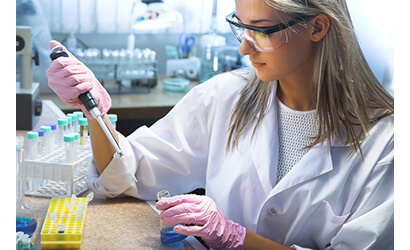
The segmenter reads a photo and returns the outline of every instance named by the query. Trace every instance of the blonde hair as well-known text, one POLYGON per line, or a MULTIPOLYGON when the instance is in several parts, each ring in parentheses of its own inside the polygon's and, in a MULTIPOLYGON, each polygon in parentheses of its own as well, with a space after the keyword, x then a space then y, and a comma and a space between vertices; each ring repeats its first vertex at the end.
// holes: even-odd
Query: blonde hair
MULTIPOLYGON (((366 137, 371 124, 386 116, 394 113, 394 102, 392 97, 386 92, 373 73, 366 61, 355 35, 352 23, 345 0, 265 0, 267 4, 280 12, 283 20, 302 15, 313 16, 324 14, 330 18, 330 27, 325 37, 320 41, 315 59, 312 88, 314 95, 312 101, 316 108, 316 121, 319 125, 319 131, 312 144, 308 148, 327 140, 329 147, 334 136, 351 147, 350 155, 358 150, 362 154, 359 142, 366 137)), ((230 122, 227 150, 238 144, 238 140, 243 132, 256 122, 254 132, 262 121, 271 98, 272 91, 274 84, 270 82, 263 82, 257 78, 255 70, 251 70, 251 74, 248 78, 248 83, 241 92, 240 97, 233 111, 230 122)), ((287 31, 290 37, 295 30, 291 28, 287 31)), ((309 26, 307 21, 302 26, 309 26)), ((242 71, 237 74, 243 75, 242 71)))

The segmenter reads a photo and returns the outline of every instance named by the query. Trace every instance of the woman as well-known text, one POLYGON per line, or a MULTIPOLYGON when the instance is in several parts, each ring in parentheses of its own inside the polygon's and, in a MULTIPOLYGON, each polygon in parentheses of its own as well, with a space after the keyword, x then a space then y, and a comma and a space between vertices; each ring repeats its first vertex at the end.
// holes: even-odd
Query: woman
MULTIPOLYGON (((118 142, 138 180, 136 184, 109 143, 95 120, 89 120, 94 159, 88 181, 92 190, 112 198, 122 194, 153 200, 158 190, 167 189, 173 194, 182 194, 201 187, 206 189, 206 196, 180 195, 159 201, 156 206, 163 211, 161 217, 166 225, 178 225, 174 229, 177 233, 200 236, 212 248, 293 249, 355 249, 386 248, 393 239, 393 140, 393 99, 382 88, 368 66, 359 47, 344 0, 321 1, 307 0, 236 0, 236 10, 226 18, 241 44, 238 52, 249 57, 254 68, 220 75, 191 90, 169 113, 150 128, 142 127, 126 138, 118 133, 118 142)), ((77 99, 80 93, 91 90, 104 114, 108 112, 111 104, 109 96, 88 69, 71 56, 54 61, 47 72, 50 87, 67 103, 81 107, 77 99)), ((59 44, 52 40, 50 48, 59 44)))

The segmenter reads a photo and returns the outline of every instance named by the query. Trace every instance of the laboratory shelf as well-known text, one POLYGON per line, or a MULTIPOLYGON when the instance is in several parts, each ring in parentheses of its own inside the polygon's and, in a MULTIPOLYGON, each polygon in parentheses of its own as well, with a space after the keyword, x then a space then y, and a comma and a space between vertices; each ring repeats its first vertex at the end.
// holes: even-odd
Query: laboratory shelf
POLYGON ((86 198, 78 198, 77 205, 81 203, 85 203, 84 210, 80 217, 72 213, 65 203, 67 202, 71 203, 71 198, 52 198, 48 209, 47 213, 41 232, 41 245, 42 249, 79 249, 81 246, 81 241, 83 229, 87 206, 86 198), (64 224, 64 232, 58 232, 58 228, 55 224, 64 224), (54 224, 51 217, 51 212, 55 213, 57 219, 54 224))
POLYGON ((65 162, 65 149, 62 147, 55 150, 51 153, 34 160, 25 159, 24 164, 26 179, 26 189, 25 194, 29 195, 47 197, 69 197, 73 194, 78 195, 82 193, 88 189, 85 180, 88 167, 91 158, 92 152, 89 147, 80 147, 78 150, 77 160, 71 163, 65 162))

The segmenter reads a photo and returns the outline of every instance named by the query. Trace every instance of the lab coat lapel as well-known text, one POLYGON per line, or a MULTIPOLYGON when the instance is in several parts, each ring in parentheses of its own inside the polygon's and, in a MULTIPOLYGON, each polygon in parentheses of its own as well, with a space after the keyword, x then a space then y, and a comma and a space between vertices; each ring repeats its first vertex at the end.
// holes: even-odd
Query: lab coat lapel
POLYGON ((276 87, 275 87, 272 94, 273 97, 270 103, 264 118, 258 127, 252 139, 253 129, 249 130, 248 135, 250 142, 250 150, 253 160, 256 169, 262 186, 267 196, 270 193, 274 185, 277 173, 278 155, 279 150, 278 143, 278 130, 277 117, 276 87))
POLYGON ((308 180, 309 180, 333 170, 333 165, 332 161, 331 152, 328 147, 326 142, 323 145, 321 144, 316 145, 309 150, 301 159, 297 164, 292 167, 292 168, 275 187, 272 191, 269 196, 272 196, 297 185, 308 180))

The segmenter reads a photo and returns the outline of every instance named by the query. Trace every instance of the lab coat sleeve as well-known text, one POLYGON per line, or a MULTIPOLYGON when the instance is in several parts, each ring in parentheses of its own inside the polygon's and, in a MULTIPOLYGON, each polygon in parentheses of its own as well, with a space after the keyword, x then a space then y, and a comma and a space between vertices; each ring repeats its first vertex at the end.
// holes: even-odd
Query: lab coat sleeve
POLYGON ((109 197, 115 197, 122 194, 148 200, 156 199, 156 192, 166 188, 173 195, 189 192, 197 188, 205 187, 206 169, 208 158, 209 137, 211 123, 215 112, 214 99, 216 95, 214 86, 216 82, 225 80, 221 77, 215 77, 207 82, 197 86, 184 96, 178 104, 163 118, 150 127, 142 126, 126 138, 119 134, 119 144, 124 153, 132 172, 136 174, 138 183, 136 184, 129 172, 122 164, 121 160, 116 155, 100 176, 92 163, 88 176, 88 184, 93 190, 101 195, 109 197))
MULTIPOLYGON (((329 246, 325 249, 386 249, 393 242, 394 214, 394 185, 393 181, 394 171, 394 141, 391 140, 381 157, 373 169, 357 199, 346 221, 336 235, 332 239, 329 246)), ((298 250, 305 249, 309 249, 296 245, 292 245, 291 247, 298 250)))

